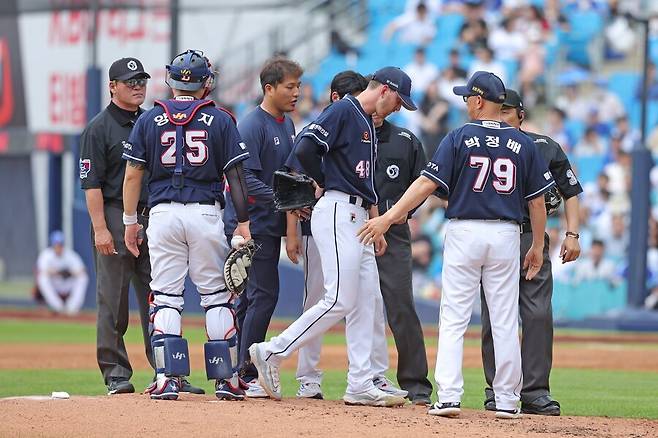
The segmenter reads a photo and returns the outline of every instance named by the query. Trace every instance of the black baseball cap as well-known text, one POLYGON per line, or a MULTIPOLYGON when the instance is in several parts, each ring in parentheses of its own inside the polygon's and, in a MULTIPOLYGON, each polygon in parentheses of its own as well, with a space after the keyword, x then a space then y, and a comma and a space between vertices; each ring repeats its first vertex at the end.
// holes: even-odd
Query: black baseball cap
POLYGON ((126 80, 139 77, 145 78, 149 78, 152 76, 145 72, 142 63, 136 58, 129 57, 127 58, 122 58, 112 63, 109 70, 109 80, 126 80))
POLYGON ((506 96, 503 105, 504 107, 524 109, 524 106, 521 98, 517 91, 510 89, 506 89, 506 96))
POLYGON ((485 71, 476 71, 471 77, 466 85, 453 87, 454 94, 462 96, 471 96, 478 95, 487 100, 496 103, 502 104, 505 100, 506 94, 505 87, 502 80, 493 73, 485 71))
POLYGON ((386 85, 391 89, 397 92, 402 101, 402 104, 407 110, 414 111, 418 109, 411 98, 411 78, 402 70, 396 67, 384 67, 373 74, 372 80, 379 82, 386 85))

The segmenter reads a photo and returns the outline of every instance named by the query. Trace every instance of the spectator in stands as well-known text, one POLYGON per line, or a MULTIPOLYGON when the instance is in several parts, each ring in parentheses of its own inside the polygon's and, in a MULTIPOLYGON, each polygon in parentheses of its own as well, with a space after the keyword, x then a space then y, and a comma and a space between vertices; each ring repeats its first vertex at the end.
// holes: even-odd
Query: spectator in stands
POLYGON ((619 284, 620 280, 616 272, 615 263, 605 257, 605 243, 601 240, 595 238, 592 242, 590 250, 587 258, 582 258, 576 262, 573 280, 574 284, 579 284, 583 282, 598 281, 606 281, 613 287, 619 284))
POLYGON ((413 13, 417 8, 419 4, 423 3, 426 7, 429 13, 430 14, 436 16, 440 15, 445 4, 450 10, 455 10, 455 2, 460 2, 460 0, 407 0, 405 7, 405 12, 409 13, 413 13))
POLYGON ((437 66, 432 63, 427 61, 425 49, 420 47, 415 50, 413 61, 405 66, 403 70, 408 74, 412 81, 414 93, 425 93, 430 83, 437 79, 439 72, 437 66))
POLYGON ((467 5, 465 11, 466 17, 465 21, 462 25, 459 35, 460 43, 466 47, 470 53, 474 53, 476 48, 480 46, 487 46, 489 32, 486 21, 483 19, 482 8, 467 5))
POLYGON ((403 43, 413 44, 421 46, 427 45, 434 39, 437 30, 434 16, 429 13, 427 7, 424 2, 419 2, 413 13, 405 13, 395 18, 384 30, 384 40, 389 41, 395 32, 399 32, 399 41, 403 43))
POLYGON ((580 141, 575 147, 573 153, 577 156, 596 156, 605 154, 607 146, 604 140, 599 135, 595 128, 591 127, 587 127, 584 135, 580 141))
POLYGON ((468 72, 462 67, 461 59, 459 51, 456 48, 450 49, 449 58, 447 69, 452 69, 455 77, 461 79, 467 79, 468 72))
POLYGON ((605 138, 609 138, 612 130, 610 124, 601 120, 599 116, 599 109, 595 107, 591 107, 587 116, 586 123, 586 129, 591 128, 595 130, 599 136, 605 138))
POLYGON ((491 72, 498 76, 506 85, 507 83, 507 76, 505 66, 501 63, 494 59, 492 50, 485 45, 477 47, 475 54, 476 58, 470 66, 468 77, 472 76, 476 71, 486 71, 491 72))
POLYGON ((421 135, 420 135, 426 156, 433 156, 440 142, 447 133, 449 129, 448 127, 449 103, 440 96, 437 82, 435 81, 430 83, 419 106, 418 116, 421 135))
POLYGON ((630 188, 630 178, 632 161, 629 153, 623 150, 618 151, 614 160, 605 165, 603 171, 608 175, 609 180, 608 188, 613 195, 617 194, 626 196, 629 192, 630 188))
POLYGON ((626 152, 630 152, 638 143, 641 139, 639 130, 632 128, 627 116, 622 116, 615 119, 615 125, 613 129, 613 135, 620 137, 621 145, 621 149, 626 152))
POLYGON ((555 106, 561 109, 565 114, 568 119, 581 121, 584 122, 592 106, 598 104, 592 101, 583 95, 580 84, 570 81, 563 87, 561 94, 555 99, 555 106))
POLYGON ((35 299, 41 303, 45 302, 53 311, 59 314, 74 315, 80 311, 87 291, 88 277, 83 262, 77 253, 70 249, 64 247, 64 234, 60 231, 53 231, 50 236, 50 246, 41 252, 37 261, 35 299))
MULTIPOLYGON (((658 100, 658 77, 655 63, 649 61, 646 80, 647 86, 647 98, 653 100, 658 100)), ((635 96, 638 100, 641 99, 643 89, 642 86, 642 80, 641 77, 637 84, 635 96)))
POLYGON ((610 232, 602 234, 600 240, 604 241, 606 248, 606 252, 612 256, 610 257, 620 259, 626 256, 630 240, 629 231, 624 214, 620 213, 611 214, 610 223, 610 232))
POLYGON ((626 112, 623 104, 618 95, 608 89, 609 81, 603 77, 598 77, 593 82, 594 88, 589 98, 591 103, 590 110, 593 106, 598 112, 598 117, 602 123, 611 124, 613 123, 615 119, 625 116, 626 112))
POLYGON ((494 29, 490 34, 488 40, 488 45, 493 51, 496 59, 503 61, 508 60, 519 61, 528 46, 528 40, 524 32, 519 31, 516 26, 516 18, 512 16, 503 19, 500 26, 494 29))
POLYGON ((546 120, 546 124, 544 128, 544 133, 555 140, 555 141, 561 145, 565 152, 569 153, 572 148, 572 143, 565 127, 565 123, 566 115, 564 111, 557 107, 553 107, 549 109, 546 120))
POLYGON ((451 106, 459 111, 463 111, 463 101, 461 97, 454 94, 453 91, 453 87, 463 83, 461 78, 457 76, 455 69, 449 68, 445 68, 442 72, 437 82, 438 92, 441 97, 450 103, 451 106))
POLYGON ((303 83, 300 94, 300 98, 295 108, 300 118, 301 124, 295 126, 305 126, 318 115, 317 109, 319 105, 315 97, 313 86, 309 83, 303 83))
MULTIPOLYGON (((605 211, 607 205, 610 199, 609 182, 609 177, 605 172, 601 171, 597 177, 596 182, 589 182, 584 185, 583 205, 588 209, 590 217, 596 218, 605 211)), ((581 223, 587 223, 587 221, 581 221, 581 223)))
POLYGON ((434 256, 434 248, 430 237, 424 234, 420 233, 418 221, 412 218, 409 222, 411 234, 412 274, 413 292, 415 296, 421 296, 425 298, 437 300, 440 298, 440 291, 430 271, 430 267, 434 256))

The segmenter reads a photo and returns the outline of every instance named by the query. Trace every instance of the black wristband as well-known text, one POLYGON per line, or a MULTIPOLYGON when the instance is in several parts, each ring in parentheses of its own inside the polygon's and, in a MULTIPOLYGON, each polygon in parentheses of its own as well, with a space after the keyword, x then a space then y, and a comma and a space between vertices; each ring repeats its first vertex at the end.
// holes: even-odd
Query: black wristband
POLYGON ((572 237, 576 239, 580 238, 579 237, 579 233, 575 233, 570 231, 568 231, 564 234, 568 237, 572 237))

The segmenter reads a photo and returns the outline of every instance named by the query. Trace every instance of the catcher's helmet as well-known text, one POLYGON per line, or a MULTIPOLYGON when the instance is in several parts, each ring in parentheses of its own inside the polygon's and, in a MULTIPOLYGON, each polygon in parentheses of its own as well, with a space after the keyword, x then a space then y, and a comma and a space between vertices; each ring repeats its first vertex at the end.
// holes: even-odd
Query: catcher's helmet
POLYGON ((211 68, 208 58, 203 55, 203 52, 196 50, 188 49, 188 50, 176 56, 169 65, 166 65, 167 73, 167 84, 172 88, 180 90, 195 91, 205 87, 211 89, 214 82, 214 73, 211 68))
POLYGON ((545 207, 546 207, 547 215, 551 215, 555 213, 559 208, 562 202, 562 197, 556 186, 554 184, 549 190, 544 193, 545 207))

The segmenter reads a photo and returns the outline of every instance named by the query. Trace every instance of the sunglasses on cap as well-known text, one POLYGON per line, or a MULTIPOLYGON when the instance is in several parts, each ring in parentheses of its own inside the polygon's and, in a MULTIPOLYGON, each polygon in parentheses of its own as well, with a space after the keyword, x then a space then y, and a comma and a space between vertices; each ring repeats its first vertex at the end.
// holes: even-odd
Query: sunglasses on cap
POLYGON ((144 87, 148 84, 148 79, 146 78, 141 78, 137 79, 135 78, 119 81, 116 82, 120 82, 124 84, 129 88, 133 89, 139 87, 144 87))

